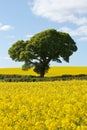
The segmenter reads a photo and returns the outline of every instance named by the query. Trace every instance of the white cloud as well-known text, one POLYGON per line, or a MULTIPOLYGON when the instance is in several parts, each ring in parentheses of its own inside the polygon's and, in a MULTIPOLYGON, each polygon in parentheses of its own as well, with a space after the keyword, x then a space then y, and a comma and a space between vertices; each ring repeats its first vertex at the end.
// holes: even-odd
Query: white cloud
POLYGON ((24 39, 25 41, 28 40, 33 36, 35 35, 30 34, 26 34, 24 39))
POLYGON ((83 42, 87 41, 87 37, 82 37, 78 39, 80 40, 78 41, 85 41, 83 42))
POLYGON ((16 37, 13 35, 9 35, 5 37, 8 39, 14 39, 16 37))
POLYGON ((56 1, 52 0, 33 0, 32 5, 32 10, 34 13, 35 14, 39 16, 41 16, 49 19, 55 21, 62 23, 63 22, 67 22, 67 21, 78 25, 82 25, 87 23, 87 0, 78 0, 80 1, 76 0, 78 1, 74 0, 54 0, 56 1))
POLYGON ((29 39, 34 35, 31 34, 27 34, 25 37, 29 39))
POLYGON ((67 32, 73 36, 87 36, 87 26, 81 26, 75 29, 72 29, 68 27, 63 27, 58 30, 60 31, 67 32))
POLYGON ((0 24, 0 31, 7 31, 12 29, 13 27, 10 25, 6 25, 0 24))
POLYGON ((66 32, 73 36, 76 36, 77 32, 77 31, 65 26, 60 28, 59 27, 58 31, 65 32, 66 32))
POLYGON ((79 27, 75 29, 72 29, 68 27, 63 26, 65 27, 63 27, 58 29, 58 31, 66 32, 70 34, 72 36, 78 36, 78 40, 81 41, 87 41, 87 26, 79 26, 79 27))
POLYGON ((0 57, 0 60, 10 60, 10 57, 4 56, 2 57, 0 57))

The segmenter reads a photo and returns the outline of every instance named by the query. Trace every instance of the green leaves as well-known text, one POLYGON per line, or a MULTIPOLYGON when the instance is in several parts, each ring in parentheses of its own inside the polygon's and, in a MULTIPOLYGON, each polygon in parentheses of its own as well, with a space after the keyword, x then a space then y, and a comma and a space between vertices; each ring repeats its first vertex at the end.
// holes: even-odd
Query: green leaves
POLYGON ((21 56, 24 51, 25 51, 26 43, 22 40, 18 41, 17 42, 13 44, 11 48, 9 48, 8 53, 13 60, 17 61, 21 61, 22 60, 21 56))

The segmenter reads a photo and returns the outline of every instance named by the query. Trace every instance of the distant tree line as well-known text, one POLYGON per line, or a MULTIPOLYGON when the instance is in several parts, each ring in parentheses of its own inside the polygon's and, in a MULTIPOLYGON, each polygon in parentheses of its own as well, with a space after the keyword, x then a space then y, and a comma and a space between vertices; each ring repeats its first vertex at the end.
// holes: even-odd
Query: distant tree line
POLYGON ((83 74, 75 75, 67 75, 66 73, 66 75, 51 77, 46 77, 42 78, 38 76, 34 76, 30 75, 31 76, 25 75, 14 75, 16 74, 12 75, 7 74, 9 75, 4 74, 6 75, 2 74, 0 74, 0 81, 7 82, 26 82, 24 81, 28 82, 32 82, 45 81, 57 81, 64 80, 62 81, 66 80, 64 81, 69 80, 87 80, 87 75, 83 74))

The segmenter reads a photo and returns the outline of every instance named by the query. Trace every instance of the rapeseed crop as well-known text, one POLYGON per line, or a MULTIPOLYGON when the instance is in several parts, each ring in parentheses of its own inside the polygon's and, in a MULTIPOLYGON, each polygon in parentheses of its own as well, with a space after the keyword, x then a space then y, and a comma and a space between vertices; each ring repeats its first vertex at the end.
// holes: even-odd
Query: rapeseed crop
MULTIPOLYGON (((50 67, 49 72, 48 70, 48 74, 47 72, 45 76, 47 77, 54 76, 60 76, 64 74, 78 75, 79 74, 87 74, 87 67, 62 67, 64 66, 60 67, 54 66, 56 67, 50 67)), ((18 74, 25 75, 29 75, 40 76, 36 74, 33 70, 33 68, 29 69, 28 71, 24 71, 20 68, 1 68, 0 70, 0 74, 18 74)))
POLYGON ((72 81, 65 81, 45 82, 29 82, 31 83, 23 82, 18 82, 20 83, 14 82, 9 83, 7 82, 0 82, 0 130, 87 130, 87 81, 83 80, 83 81, 74 80, 72 81))

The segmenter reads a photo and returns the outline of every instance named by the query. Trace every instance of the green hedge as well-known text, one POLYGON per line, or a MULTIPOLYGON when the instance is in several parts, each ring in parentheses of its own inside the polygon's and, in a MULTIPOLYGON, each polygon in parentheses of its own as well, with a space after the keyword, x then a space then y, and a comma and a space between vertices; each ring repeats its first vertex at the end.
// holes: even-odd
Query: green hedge
POLYGON ((15 75, 4 74, 0 74, 0 81, 9 82, 32 82, 45 81, 49 81, 64 80, 74 80, 72 79, 81 80, 87 80, 87 75, 83 74, 75 75, 68 75, 66 74, 61 76, 51 77, 46 77, 42 78, 38 76, 36 76, 28 75, 30 76, 26 75, 17 75, 13 74, 15 75))

